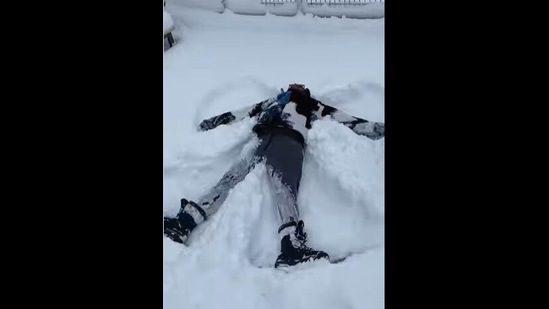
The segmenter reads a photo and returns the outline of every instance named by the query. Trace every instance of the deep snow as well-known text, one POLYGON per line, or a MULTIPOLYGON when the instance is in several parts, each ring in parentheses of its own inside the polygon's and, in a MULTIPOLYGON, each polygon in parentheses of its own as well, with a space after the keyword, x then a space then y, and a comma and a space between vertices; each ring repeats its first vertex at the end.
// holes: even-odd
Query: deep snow
MULTIPOLYGON (((343 263, 330 265, 323 261, 295 267, 289 272, 272 269, 279 247, 276 231, 278 224, 275 210, 270 199, 264 168, 260 166, 250 173, 246 179, 234 188, 219 212, 193 232, 188 247, 164 239, 164 309, 199 308, 384 308, 384 140, 372 141, 329 119, 324 119, 315 123, 309 135, 299 199, 301 214, 311 247, 326 251, 334 258, 357 252, 343 263)), ((228 126, 222 126, 207 132, 198 132, 197 126, 201 119, 253 104, 272 96, 292 82, 306 83, 315 97, 353 115, 373 121, 384 121, 384 20, 323 19, 310 16, 281 17, 275 16, 242 16, 226 11, 222 14, 184 7, 170 2, 167 7, 175 23, 174 37, 177 43, 164 53, 164 215, 175 215, 181 197, 195 200, 219 179, 226 170, 242 154, 252 149, 255 139, 250 130, 254 121, 247 120, 228 126)))

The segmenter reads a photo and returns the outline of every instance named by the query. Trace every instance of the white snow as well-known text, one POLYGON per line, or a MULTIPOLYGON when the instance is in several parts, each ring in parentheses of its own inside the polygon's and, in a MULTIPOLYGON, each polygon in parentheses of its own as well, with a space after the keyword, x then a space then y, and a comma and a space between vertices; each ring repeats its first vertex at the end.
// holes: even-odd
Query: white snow
POLYGON ((165 34, 173 30, 174 26, 174 23, 172 18, 170 14, 165 10, 164 9, 163 16, 163 28, 164 34, 165 34))
POLYGON ((223 0, 166 0, 166 7, 172 7, 170 6, 180 5, 191 8, 198 9, 202 9, 222 13, 224 10, 223 0))
MULTIPOLYGON (((272 268, 279 251, 277 212, 270 198, 264 166, 259 166, 234 188, 219 211, 191 234, 188 248, 164 238, 164 309, 199 308, 236 308, 241 309, 274 308, 384 308, 384 139, 372 141, 329 119, 323 119, 315 123, 309 134, 299 198, 300 211, 311 247, 326 251, 333 259, 356 252, 343 263, 331 265, 323 261, 297 266, 286 272, 272 268)), ((194 200, 211 187, 239 157, 252 150, 257 141, 251 132, 253 121, 249 119, 229 126, 224 125, 207 132, 198 132, 197 125, 202 119, 250 105, 272 96, 293 82, 305 83, 315 97, 350 114, 373 121, 384 121, 384 20, 320 18, 300 14, 292 17, 238 15, 226 9, 223 14, 189 8, 178 2, 167 2, 167 8, 175 23, 174 36, 182 39, 164 54, 164 215, 175 215, 182 197, 194 200)))
POLYGON ((284 0, 284 3, 280 3, 278 0, 277 3, 268 3, 264 4, 259 0, 225 0, 225 4, 227 8, 233 12, 238 14, 251 15, 264 15, 268 12, 274 15, 285 16, 294 16, 298 13, 299 7, 299 3, 295 0, 284 0))
POLYGON ((384 17, 384 0, 302 0, 301 2, 297 0, 193 0, 171 0, 171 2, 193 8, 197 8, 214 11, 220 13, 224 12, 225 8, 237 14, 250 15, 266 15, 267 13, 280 16, 294 16, 297 14, 310 14, 321 17, 328 17, 333 16, 340 17, 344 16, 350 18, 380 18, 384 17))

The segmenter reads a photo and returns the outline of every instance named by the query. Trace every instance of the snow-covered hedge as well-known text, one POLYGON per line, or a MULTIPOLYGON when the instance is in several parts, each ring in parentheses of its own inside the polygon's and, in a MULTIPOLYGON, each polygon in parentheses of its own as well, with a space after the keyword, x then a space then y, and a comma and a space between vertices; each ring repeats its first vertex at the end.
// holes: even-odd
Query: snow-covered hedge
POLYGON ((188 7, 193 8, 203 9, 213 11, 220 13, 224 11, 225 7, 223 3, 223 0, 165 0, 169 3, 170 2, 174 2, 181 3, 188 7))
POLYGON ((210 10, 221 13, 226 9, 230 10, 236 14, 253 15, 264 15, 268 13, 281 16, 294 16, 299 13, 306 14, 311 14, 315 16, 328 17, 333 16, 355 18, 380 18, 384 17, 384 0, 355 0, 355 5, 352 0, 253 0, 167 0, 181 3, 189 7, 210 10))
POLYGON ((226 8, 232 11, 237 14, 252 15, 265 15, 267 12, 274 15, 289 16, 294 16, 298 13, 299 9, 299 4, 297 0, 263 0, 265 1, 257 0, 225 0, 225 4, 226 8))

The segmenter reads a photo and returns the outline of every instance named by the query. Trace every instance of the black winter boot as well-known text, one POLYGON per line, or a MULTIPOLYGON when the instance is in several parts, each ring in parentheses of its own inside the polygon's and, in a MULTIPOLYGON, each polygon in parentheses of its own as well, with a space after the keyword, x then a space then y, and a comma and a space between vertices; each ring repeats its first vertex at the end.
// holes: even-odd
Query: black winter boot
POLYGON ((330 259, 326 252, 314 250, 305 245, 306 239, 306 235, 303 231, 304 224, 302 220, 297 223, 295 222, 286 223, 279 228, 279 232, 284 233, 281 242, 281 252, 275 263, 275 268, 282 266, 292 266, 301 263, 321 259, 321 258, 330 259))
POLYGON ((178 213, 175 218, 164 217, 164 234, 172 240, 179 243, 185 244, 191 231, 197 226, 195 219, 185 210, 185 206, 190 205, 194 207, 199 207, 193 202, 185 199, 181 199, 181 207, 178 213))

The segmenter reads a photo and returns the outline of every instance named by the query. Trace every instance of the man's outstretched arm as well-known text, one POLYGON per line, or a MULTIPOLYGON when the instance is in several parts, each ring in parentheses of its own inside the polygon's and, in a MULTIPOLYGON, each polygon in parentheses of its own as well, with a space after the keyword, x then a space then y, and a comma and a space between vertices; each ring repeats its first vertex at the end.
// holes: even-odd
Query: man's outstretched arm
POLYGON ((316 117, 321 118, 327 116, 331 116, 332 119, 346 126, 358 135, 362 135, 374 140, 380 139, 384 137, 384 123, 378 122, 369 121, 361 118, 350 115, 344 112, 326 104, 322 103, 318 101, 319 108, 314 113, 316 117))
POLYGON ((228 125, 240 121, 249 117, 251 118, 256 116, 265 109, 271 104, 277 100, 277 97, 273 97, 268 99, 250 106, 239 109, 233 111, 229 111, 209 118, 202 121, 199 126, 199 130, 204 131, 210 130, 215 128, 221 125, 228 125))

